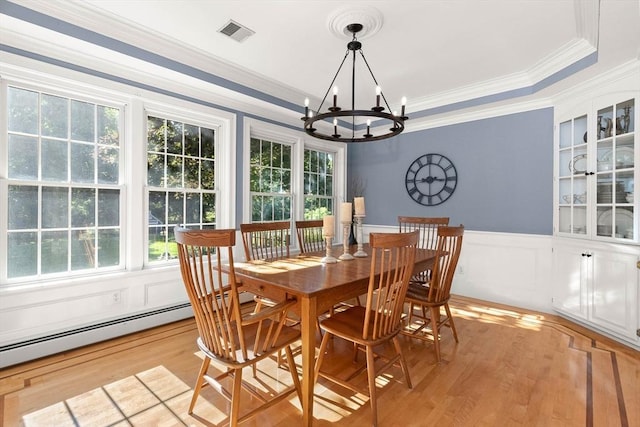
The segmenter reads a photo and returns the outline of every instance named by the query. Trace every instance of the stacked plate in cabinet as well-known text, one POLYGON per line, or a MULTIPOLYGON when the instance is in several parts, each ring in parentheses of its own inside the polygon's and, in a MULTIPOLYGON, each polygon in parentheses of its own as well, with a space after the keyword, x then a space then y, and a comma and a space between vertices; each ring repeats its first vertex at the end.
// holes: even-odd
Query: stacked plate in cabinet
MULTIPOLYGON (((597 189, 597 203, 613 203, 612 185, 609 183, 604 183, 602 184, 598 184, 597 189)), ((626 195, 624 189, 623 183, 616 183, 615 202, 618 203, 626 203, 626 195)))

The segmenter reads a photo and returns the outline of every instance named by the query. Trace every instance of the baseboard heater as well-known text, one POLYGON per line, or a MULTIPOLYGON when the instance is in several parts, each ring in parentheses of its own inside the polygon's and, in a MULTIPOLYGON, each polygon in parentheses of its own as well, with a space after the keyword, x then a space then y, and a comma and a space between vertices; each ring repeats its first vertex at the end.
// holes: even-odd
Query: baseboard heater
POLYGON ((5 345, 0 347, 0 368, 10 366, 86 345, 114 338, 194 316, 189 302, 175 305, 81 327, 5 345))

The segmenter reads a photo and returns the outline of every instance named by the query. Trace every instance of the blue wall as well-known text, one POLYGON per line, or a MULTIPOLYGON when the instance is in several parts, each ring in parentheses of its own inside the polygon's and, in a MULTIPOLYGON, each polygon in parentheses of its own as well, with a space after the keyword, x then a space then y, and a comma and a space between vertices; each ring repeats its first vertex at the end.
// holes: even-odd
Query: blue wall
POLYGON ((358 179, 365 184, 366 215, 365 223, 384 225, 396 225, 398 215, 423 216, 449 216, 451 224, 464 224, 468 230, 551 235, 553 208, 553 108, 537 110, 403 134, 389 140, 360 144, 351 144, 348 149, 348 182, 358 179), (407 169, 416 158, 426 153, 437 153, 448 157, 457 169, 458 183, 454 194, 440 206, 424 206, 413 201, 407 193, 404 181, 407 169))

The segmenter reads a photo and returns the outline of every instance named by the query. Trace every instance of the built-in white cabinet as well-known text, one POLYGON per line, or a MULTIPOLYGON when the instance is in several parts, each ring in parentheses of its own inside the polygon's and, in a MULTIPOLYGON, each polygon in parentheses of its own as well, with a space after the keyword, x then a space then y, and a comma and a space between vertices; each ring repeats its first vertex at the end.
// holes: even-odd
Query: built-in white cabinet
POLYGON ((628 98, 618 102, 596 105, 595 109, 561 121, 556 126, 557 131, 556 196, 556 235, 579 237, 608 241, 637 242, 636 200, 634 182, 636 178, 636 142, 635 120, 637 105, 636 100, 630 94, 628 98))
POLYGON ((620 76, 614 81, 586 88, 569 96, 556 107, 554 173, 554 219, 552 304, 559 313, 636 346, 640 346, 640 311, 639 272, 640 251, 639 214, 640 198, 634 183, 640 176, 640 142, 638 124, 640 104, 640 82, 635 68, 627 77, 620 76))
POLYGON ((584 242, 568 239, 555 239, 553 247, 554 271, 553 307, 561 313, 581 322, 592 325, 604 332, 609 333, 636 345, 640 344, 638 332, 640 318, 638 312, 638 270, 637 265, 640 258, 640 251, 637 247, 593 242, 586 246, 584 242))

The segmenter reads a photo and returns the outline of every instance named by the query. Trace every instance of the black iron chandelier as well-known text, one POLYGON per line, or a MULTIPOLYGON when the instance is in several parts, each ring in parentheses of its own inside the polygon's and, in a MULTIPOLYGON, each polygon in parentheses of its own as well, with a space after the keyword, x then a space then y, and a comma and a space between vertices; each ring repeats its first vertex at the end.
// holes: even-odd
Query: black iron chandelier
POLYGON ((353 34, 353 38, 347 45, 347 51, 315 115, 309 107, 309 100, 305 100, 304 116, 300 119, 304 120, 304 129, 307 134, 320 139, 342 142, 365 142, 381 140, 400 134, 404 129, 404 123, 408 118, 405 113, 406 98, 402 98, 401 112, 399 115, 391 109, 361 49, 362 45, 357 39, 356 34, 362 30, 363 25, 355 23, 347 25, 346 29, 353 34), (355 109, 355 94, 356 52, 359 52, 376 86, 375 106, 367 110, 355 109), (351 98, 351 110, 346 110, 337 106, 337 89, 334 84, 350 52, 352 53, 351 98), (351 130, 349 136, 344 136, 338 133, 338 120, 344 119, 350 119, 351 130), (333 133, 328 132, 324 133, 315 128, 313 124, 319 121, 330 121, 333 125, 333 133), (322 113, 322 108, 333 86, 333 105, 327 108, 327 112, 322 113), (371 134, 372 120, 376 120, 374 124, 376 129, 386 129, 381 134, 371 134), (366 130, 364 125, 366 119, 366 130))

